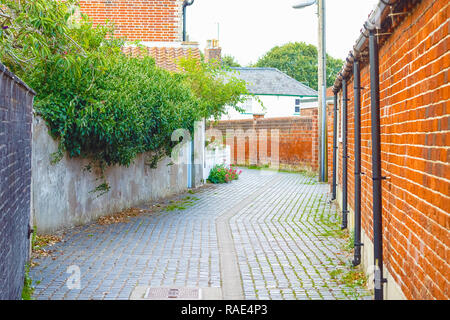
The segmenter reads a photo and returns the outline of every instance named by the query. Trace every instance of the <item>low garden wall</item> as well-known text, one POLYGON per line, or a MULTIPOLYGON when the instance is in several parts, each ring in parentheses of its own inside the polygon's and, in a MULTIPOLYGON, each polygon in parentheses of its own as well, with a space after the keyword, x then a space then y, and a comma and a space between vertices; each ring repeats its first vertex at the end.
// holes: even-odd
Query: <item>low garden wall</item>
MULTIPOLYGON (((84 170, 89 161, 80 159, 71 159, 66 156, 55 164, 51 163, 52 154, 57 151, 58 143, 49 134, 44 120, 36 116, 33 121, 32 189, 33 187, 32 208, 33 221, 39 233, 50 233, 59 229, 70 227, 87 223, 96 219, 101 216, 110 214, 160 198, 166 197, 186 190, 188 185, 188 170, 189 144, 181 149, 180 158, 182 164, 172 164, 172 160, 168 157, 160 161, 155 169, 146 164, 149 155, 143 154, 137 157, 129 167, 115 166, 105 169, 105 178, 111 189, 102 195, 102 191, 92 192, 97 187, 103 183, 98 172, 84 170)), ((204 143, 197 143, 196 157, 203 157, 204 143)), ((195 179, 195 185, 198 185, 203 177, 203 170, 194 175, 195 179)), ((200 170, 202 166, 196 165, 195 171, 200 170)))
POLYGON ((308 109, 302 109, 302 116, 275 118, 259 118, 240 120, 226 120, 215 123, 210 123, 210 125, 221 137, 230 148, 231 154, 231 163, 239 165, 264 165, 269 164, 273 167, 278 167, 282 169, 303 170, 308 170, 317 171, 318 157, 318 117, 317 108, 312 108, 308 109))
POLYGON ((222 146, 218 147, 206 148, 205 156, 205 160, 203 174, 203 180, 206 181, 212 168, 218 164, 223 164, 226 166, 230 166, 230 155, 231 151, 230 146, 222 146))

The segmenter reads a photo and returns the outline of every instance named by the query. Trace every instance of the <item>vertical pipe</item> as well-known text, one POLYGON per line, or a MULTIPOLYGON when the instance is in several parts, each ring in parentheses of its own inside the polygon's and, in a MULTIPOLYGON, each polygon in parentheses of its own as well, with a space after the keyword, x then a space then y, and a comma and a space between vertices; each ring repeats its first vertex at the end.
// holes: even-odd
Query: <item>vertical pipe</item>
POLYGON ((372 168, 373 190, 373 220, 374 254, 375 280, 375 300, 382 300, 383 297, 383 273, 382 226, 382 203, 381 184, 382 180, 381 171, 381 153, 380 130, 380 106, 379 83, 379 56, 377 38, 375 34, 375 30, 370 30, 369 35, 370 74, 371 92, 371 114, 372 148, 372 168))
POLYGON ((186 40, 186 2, 184 2, 183 5, 182 9, 183 11, 183 32, 182 41, 185 42, 186 40))
POLYGON ((343 95, 342 111, 343 127, 343 154, 342 158, 343 164, 342 163, 343 171, 343 179, 342 186, 343 184, 342 197, 343 202, 342 207, 342 224, 341 228, 343 229, 347 228, 347 216, 348 212, 347 201, 347 181, 348 177, 347 170, 347 161, 348 157, 347 148, 348 144, 347 139, 347 104, 348 100, 347 87, 347 80, 343 79, 342 85, 343 95))
POLYGON ((336 200, 337 174, 337 170, 336 166, 337 162, 337 148, 338 150, 337 141, 337 109, 338 99, 337 92, 335 92, 334 95, 334 100, 333 131, 333 162, 332 193, 332 200, 336 200))
POLYGON ((183 25, 183 31, 182 38, 183 42, 187 40, 186 23, 186 8, 187 6, 191 6, 194 2, 194 0, 184 0, 182 7, 183 25))
POLYGON ((320 75, 321 81, 319 81, 319 85, 321 85, 321 125, 321 139, 320 137, 321 145, 321 150, 320 154, 321 158, 321 162, 320 181, 324 182, 327 181, 327 156, 326 125, 327 121, 326 102, 327 75, 326 64, 326 0, 318 0, 319 11, 319 19, 320 47, 319 45, 320 56, 319 56, 321 68, 320 69, 321 74, 320 75))
POLYGON ((195 139, 192 139, 191 142, 191 188, 194 188, 195 186, 195 179, 196 175, 195 168, 195 139))
POLYGON ((353 64, 354 80, 354 137, 355 141, 354 146, 355 161, 354 164, 355 168, 354 177, 355 184, 354 205, 354 256, 353 265, 356 266, 360 264, 361 260, 361 108, 361 97, 360 64, 356 57, 353 64))

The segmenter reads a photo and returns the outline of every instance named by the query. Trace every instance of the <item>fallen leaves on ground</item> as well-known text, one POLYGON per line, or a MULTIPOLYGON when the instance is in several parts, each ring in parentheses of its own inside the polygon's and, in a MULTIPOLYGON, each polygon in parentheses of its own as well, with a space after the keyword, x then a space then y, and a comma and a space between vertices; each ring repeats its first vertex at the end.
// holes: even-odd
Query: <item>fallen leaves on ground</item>
POLYGON ((32 260, 37 258, 50 256, 56 251, 49 248, 47 247, 50 247, 57 243, 61 242, 62 241, 62 237, 57 235, 36 235, 34 241, 32 248, 31 260, 30 265, 33 267, 37 265, 38 265, 38 263, 32 260))
POLYGON ((138 216, 147 211, 142 209, 136 208, 130 208, 121 212, 113 214, 113 215, 104 216, 100 217, 97 221, 98 224, 103 225, 108 225, 118 223, 128 222, 129 218, 138 216))

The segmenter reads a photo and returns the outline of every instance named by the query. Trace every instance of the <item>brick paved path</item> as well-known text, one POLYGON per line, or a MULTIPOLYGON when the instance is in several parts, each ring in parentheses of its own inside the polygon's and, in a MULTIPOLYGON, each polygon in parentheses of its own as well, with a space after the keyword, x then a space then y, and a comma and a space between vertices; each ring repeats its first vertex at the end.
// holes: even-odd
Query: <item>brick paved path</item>
POLYGON ((222 288, 222 297, 227 298, 266 299, 351 299, 358 298, 371 299, 369 292, 363 288, 335 281, 336 275, 347 273, 350 256, 343 251, 344 240, 329 235, 337 216, 336 210, 328 202, 328 187, 305 175, 252 170, 245 170, 239 180, 232 183, 199 190, 195 195, 186 194, 183 198, 190 197, 185 208, 154 213, 146 213, 127 222, 109 225, 94 224, 68 230, 63 241, 50 248, 55 251, 52 256, 34 260, 40 264, 29 272, 37 287, 34 294, 36 299, 128 299, 136 286, 222 288), (79 266, 81 278, 80 289, 68 289, 68 266, 79 266))

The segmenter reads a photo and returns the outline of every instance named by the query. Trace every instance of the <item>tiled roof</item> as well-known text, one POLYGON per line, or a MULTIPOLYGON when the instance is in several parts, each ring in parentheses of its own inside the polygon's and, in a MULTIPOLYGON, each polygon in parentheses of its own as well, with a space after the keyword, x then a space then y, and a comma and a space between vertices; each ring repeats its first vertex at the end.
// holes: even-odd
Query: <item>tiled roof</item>
POLYGON ((198 48, 188 47, 185 48, 181 47, 146 47, 142 48, 129 46, 123 48, 124 54, 131 54, 133 57, 145 55, 148 55, 154 58, 157 66, 158 66, 169 71, 179 71, 177 65, 177 59, 181 57, 190 57, 197 59, 201 59, 200 51, 198 48))
POLYGON ((282 95, 303 96, 316 96, 319 94, 315 90, 301 83, 275 68, 242 68, 230 68, 238 72, 233 75, 247 82, 247 89, 254 94, 282 95))

